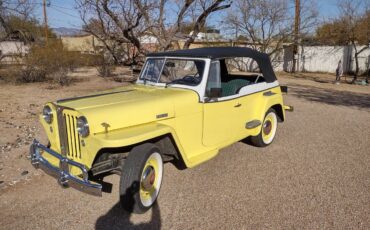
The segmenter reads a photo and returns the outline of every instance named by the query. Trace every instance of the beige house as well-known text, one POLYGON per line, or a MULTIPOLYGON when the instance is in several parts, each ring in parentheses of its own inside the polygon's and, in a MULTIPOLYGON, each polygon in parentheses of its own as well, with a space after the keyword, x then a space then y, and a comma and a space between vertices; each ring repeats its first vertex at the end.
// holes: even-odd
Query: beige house
POLYGON ((70 51, 74 51, 84 53, 95 53, 96 51, 96 47, 102 44, 99 42, 97 38, 92 35, 85 35, 83 36, 67 36, 61 37, 62 43, 65 48, 70 51))

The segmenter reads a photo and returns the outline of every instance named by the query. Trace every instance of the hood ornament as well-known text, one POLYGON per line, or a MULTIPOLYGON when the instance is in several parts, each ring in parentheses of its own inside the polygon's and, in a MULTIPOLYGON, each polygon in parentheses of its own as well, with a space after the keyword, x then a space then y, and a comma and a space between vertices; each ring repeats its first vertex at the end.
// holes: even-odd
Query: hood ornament
POLYGON ((108 129, 110 126, 108 123, 104 122, 100 124, 105 128, 105 133, 108 133, 108 129))

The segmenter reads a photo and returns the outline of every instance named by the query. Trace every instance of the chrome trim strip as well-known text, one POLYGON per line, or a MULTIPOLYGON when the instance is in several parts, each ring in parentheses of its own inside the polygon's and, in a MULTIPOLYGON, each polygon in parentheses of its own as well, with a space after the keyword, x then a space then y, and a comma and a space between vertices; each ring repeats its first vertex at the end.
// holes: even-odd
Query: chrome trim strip
POLYGON ((62 106, 60 106, 54 105, 56 106, 57 118, 58 129, 59 133, 60 145, 61 155, 65 157, 66 157, 69 150, 67 149, 69 148, 68 143, 67 129, 63 115, 63 112, 66 108, 62 106))
POLYGON ((98 196, 102 196, 102 185, 88 180, 88 170, 84 165, 77 162, 71 160, 63 156, 41 144, 36 140, 34 140, 30 147, 30 156, 32 165, 36 168, 40 168, 48 174, 58 179, 58 183, 64 188, 71 187, 83 192, 93 195, 98 196), (45 159, 41 154, 47 153, 58 159, 61 163, 60 166, 66 166, 66 168, 62 167, 58 168, 54 166, 45 159), (83 179, 70 174, 68 168, 69 165, 74 166, 80 169, 82 173, 83 179))
POLYGON ((95 97, 107 95, 119 93, 134 91, 135 90, 124 90, 120 91, 106 93, 103 93, 92 95, 83 96, 70 98, 62 99, 56 101, 56 103, 61 103, 69 101, 82 99, 95 97))

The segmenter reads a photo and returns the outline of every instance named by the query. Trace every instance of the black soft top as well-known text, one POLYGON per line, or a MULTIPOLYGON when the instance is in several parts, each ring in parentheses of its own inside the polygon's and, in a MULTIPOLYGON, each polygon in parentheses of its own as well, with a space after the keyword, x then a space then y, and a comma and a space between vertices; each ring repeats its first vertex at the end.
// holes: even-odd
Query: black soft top
POLYGON ((221 59, 239 57, 246 57, 254 59, 257 63, 267 83, 268 82, 274 82, 276 79, 276 77, 272 67, 271 62, 268 55, 247 47, 208 47, 204 48, 200 48, 181 50, 153 53, 148 54, 147 57, 189 57, 200 58, 221 59))

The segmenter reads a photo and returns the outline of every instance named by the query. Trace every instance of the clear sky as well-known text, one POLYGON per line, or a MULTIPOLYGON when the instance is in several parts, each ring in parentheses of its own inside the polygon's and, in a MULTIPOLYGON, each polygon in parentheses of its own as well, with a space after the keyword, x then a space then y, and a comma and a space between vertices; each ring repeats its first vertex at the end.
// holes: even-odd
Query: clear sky
MULTIPOLYGON (((81 28, 82 24, 78 11, 75 8, 75 0, 47 0, 48 5, 47 10, 48 23, 50 27, 60 27, 77 28, 81 28)), ((43 13, 42 0, 36 0, 36 9, 35 15, 37 19, 41 22, 43 22, 43 13)))
MULTIPOLYGON (((62 27, 77 28, 81 28, 82 24, 78 11, 75 8, 75 0, 46 0, 50 4, 47 8, 47 12, 49 24, 50 27, 62 27)), ((317 5, 320 15, 320 20, 325 20, 333 18, 337 16, 338 12, 336 6, 337 0, 317 0, 317 5)), ((36 0, 35 4, 36 8, 36 16, 41 22, 43 21, 42 0, 36 0)))

